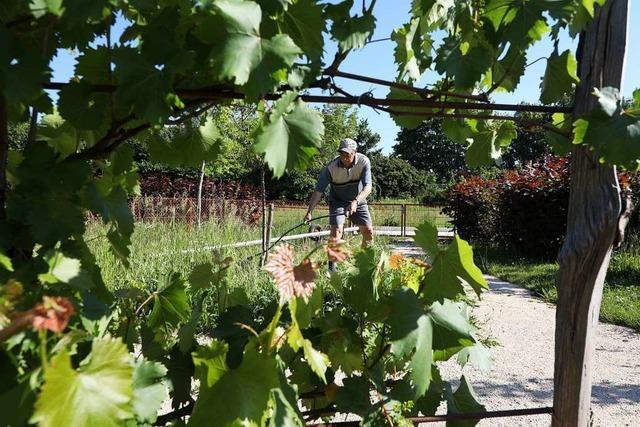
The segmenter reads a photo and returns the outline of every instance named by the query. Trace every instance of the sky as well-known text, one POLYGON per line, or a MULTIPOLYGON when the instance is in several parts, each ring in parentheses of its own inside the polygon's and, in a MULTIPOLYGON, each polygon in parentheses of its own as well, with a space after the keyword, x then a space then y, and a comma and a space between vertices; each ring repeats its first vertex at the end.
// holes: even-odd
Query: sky
MULTIPOLYGON (((393 61, 393 53, 394 43, 390 40, 367 44, 362 50, 351 52, 340 67, 341 71, 389 80, 394 80, 397 73, 397 68, 393 61)), ((640 51, 633 48, 633 42, 640 42, 640 1, 630 0, 627 52, 623 85, 623 96, 630 97, 633 90, 640 87, 640 51)), ((378 0, 374 10, 377 20, 373 40, 389 38, 393 29, 409 21, 409 15, 411 0, 378 0)), ((506 94, 493 94, 492 101, 502 103, 538 103, 540 81, 546 66, 546 60, 541 60, 528 67, 516 91, 506 94)), ((355 108, 359 117, 367 119, 371 129, 381 135, 381 142, 380 146, 385 154, 390 154, 399 130, 389 115, 375 111, 365 106, 355 108)), ((53 81, 68 81, 73 74, 75 56, 71 51, 59 52, 52 62, 53 81)), ((343 79, 336 79, 336 83, 355 96, 372 90, 373 97, 385 98, 389 88, 343 79)), ((553 49, 550 39, 544 39, 532 46, 527 55, 528 62, 550 55, 553 49)), ((568 48, 574 51, 577 43, 565 34, 561 39, 560 52, 568 48)), ((328 41, 326 45, 325 61, 330 62, 334 55, 336 48, 334 43, 328 41)), ((438 77, 435 72, 427 72, 421 83, 434 83, 438 77)), ((112 38, 118 39, 121 28, 115 28, 112 38)))

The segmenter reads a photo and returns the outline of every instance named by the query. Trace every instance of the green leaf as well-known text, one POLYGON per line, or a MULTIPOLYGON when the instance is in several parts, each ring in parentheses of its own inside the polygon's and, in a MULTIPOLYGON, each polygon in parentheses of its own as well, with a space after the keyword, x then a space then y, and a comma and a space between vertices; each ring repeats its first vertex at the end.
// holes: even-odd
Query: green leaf
POLYGON ((226 364, 226 357, 228 350, 228 344, 214 339, 208 346, 198 348, 192 355, 196 371, 196 377, 200 380, 201 387, 212 388, 229 369, 226 364))
POLYGON ((414 242, 424 250, 429 256, 434 257, 441 251, 438 245, 438 229, 430 221, 426 221, 418 226, 415 232, 414 242))
POLYGON ((283 391, 279 389, 274 389, 272 392, 272 398, 273 412, 269 422, 269 427, 302 427, 306 425, 299 414, 296 406, 297 402, 294 400, 293 402, 287 399, 283 391))
POLYGON ((369 382, 364 375, 345 378, 342 387, 338 388, 335 399, 336 411, 344 413, 353 413, 360 416, 364 416, 369 413, 372 409, 370 398, 370 386, 369 382))
POLYGON ((574 13, 569 26, 569 35, 573 38, 581 32, 592 20, 594 16, 596 4, 603 6, 607 0, 577 0, 574 13))
POLYGON ((206 289, 211 285, 211 281, 213 276, 212 266, 210 262, 206 262, 195 266, 189 276, 188 280, 191 285, 195 290, 206 289))
POLYGON ((76 370, 72 366, 69 354, 64 350, 52 358, 50 364, 44 373, 44 384, 35 406, 35 411, 30 421, 44 427, 93 425, 91 426, 121 426, 122 421, 133 416, 132 408, 133 390, 133 375, 132 358, 122 340, 108 337, 93 340, 92 350, 87 363, 76 370))
POLYGON ((490 164, 494 162, 499 162, 503 148, 508 146, 517 135, 516 127, 514 123, 509 121, 504 121, 500 122, 496 125, 484 121, 479 123, 478 127, 479 131, 474 133, 471 138, 471 144, 468 148, 465 156, 467 164, 471 167, 478 167, 490 164))
POLYGON ((478 295, 484 290, 488 289, 488 285, 481 272, 474 263, 472 248, 467 242, 461 239, 456 235, 453 240, 446 249, 433 258, 432 269, 426 272, 423 282, 423 297, 428 302, 441 301, 446 298, 451 299, 455 299, 459 296, 464 294, 462 283, 469 284, 478 295))
POLYGON ((108 48, 104 46, 100 46, 95 49, 88 48, 78 57, 75 69, 75 75, 84 77, 83 81, 87 80, 95 84, 106 84, 110 83, 109 68, 110 63, 109 58, 111 54, 108 48))
POLYGON ((153 424, 157 418, 157 414, 168 394, 168 390, 163 380, 167 372, 166 368, 161 363, 140 360, 136 363, 133 375, 133 409, 138 423, 144 423, 153 424))
POLYGON ((77 259, 65 256, 62 252, 51 249, 43 256, 43 260, 48 264, 49 269, 47 273, 43 273, 38 275, 39 280, 44 283, 52 284, 59 283, 67 283, 79 289, 84 290, 90 289, 93 285, 90 277, 87 272, 82 269, 81 261, 77 259))
POLYGON ((524 74, 526 65, 526 52, 514 46, 511 46, 504 57, 495 63, 486 74, 483 82, 486 87, 490 88, 495 87, 495 92, 513 92, 517 87, 521 78, 524 74))
POLYGON ((102 128, 105 124, 108 118, 108 104, 109 100, 108 95, 95 92, 90 84, 84 80, 78 82, 72 81, 61 90, 58 105, 60 113, 66 120, 78 129, 93 130, 102 128))
POLYGON ((0 252, 0 267, 1 267, 10 272, 14 271, 12 262, 11 258, 10 258, 1 251, 0 252))
POLYGON ((468 90, 473 89, 474 85, 479 81, 484 73, 490 68, 493 63, 495 53, 492 47, 485 39, 480 36, 475 37, 472 44, 463 41, 458 37, 451 36, 444 39, 443 44, 439 47, 435 61, 435 68, 437 72, 454 78, 455 87, 464 90, 468 90))
POLYGON ((159 135, 155 134, 151 140, 149 146, 149 150, 152 161, 174 167, 198 167, 204 162, 215 162, 220 152, 222 137, 216 126, 213 118, 209 117, 202 126, 195 128, 186 128, 176 135, 172 136, 171 141, 164 141, 159 135))
POLYGON ((201 390, 189 422, 189 426, 209 426, 214 419, 218 425, 232 425, 259 426, 268 408, 272 389, 279 389, 279 371, 274 357, 260 354, 250 348, 245 354, 242 364, 236 369, 225 372, 212 386, 201 390))
POLYGON ((312 342, 304 338, 298 320, 299 316, 297 312, 298 308, 297 300, 294 299, 289 302, 289 308, 291 315, 292 323, 287 338, 289 344, 295 352, 302 348, 307 363, 314 373, 315 372, 324 383, 326 383, 326 378, 325 374, 327 369, 330 365, 330 361, 327 355, 313 348, 312 342))
POLYGON ((424 71, 428 68, 431 63, 430 53, 432 42, 428 35, 422 36, 419 31, 420 19, 414 18, 410 23, 394 30, 390 38, 396 43, 394 50, 394 59, 396 64, 398 64, 398 81, 402 81, 407 79, 410 81, 416 81, 420 79, 424 71))
POLYGON ((608 163, 629 170, 634 171, 640 169, 640 116, 629 112, 622 113, 621 102, 619 92, 613 88, 604 88, 593 92, 598 98, 598 106, 584 115, 573 123, 574 138, 572 144, 585 144, 592 147, 599 161, 608 163))
POLYGON ((298 169, 305 170, 320 147, 324 131, 324 126, 322 122, 322 116, 316 111, 309 108, 300 100, 296 100, 297 92, 287 92, 276 103, 254 135, 255 139, 254 151, 258 153, 264 153, 264 157, 274 176, 278 178, 282 176, 286 170, 298 169))
POLYGON ((534 0, 490 0, 485 7, 484 15, 493 25, 494 29, 498 32, 502 39, 518 47, 526 47, 534 42, 539 40, 549 31, 549 27, 544 17, 545 9, 545 2, 534 0))
POLYGON ((61 0, 32 0, 29 5, 30 9, 32 13, 35 18, 40 18, 49 13, 56 16, 61 16, 65 10, 62 4, 64 2, 61 0))
POLYGON ((562 99, 564 95, 572 90, 574 84, 580 83, 577 74, 577 62, 570 50, 566 50, 560 56, 555 49, 549 58, 545 72, 540 85, 541 91, 540 99, 542 103, 547 104, 558 102, 562 99))
POLYGON ((398 289, 392 296, 392 312, 387 321, 391 328, 389 339, 391 343, 391 352, 401 358, 411 354, 410 365, 411 370, 409 374, 416 393, 416 398, 423 396, 428 389, 431 378, 431 366, 433 362, 433 325, 431 319, 424 310, 418 298, 411 289, 398 289))
POLYGON ((476 343, 475 345, 465 347, 458 352, 457 362, 463 367, 468 363, 470 363, 479 370, 483 372, 487 372, 491 369, 492 363, 492 357, 488 349, 480 343, 476 343))
MULTIPOLYGON (((29 416, 33 413, 33 407, 36 400, 36 394, 28 380, 24 381, 5 391, 0 396, 0 410, 2 414, 2 421, 4 426, 24 426, 28 425, 29 416)), ((15 379, 11 376, 11 380, 15 379)), ((3 386, 9 385, 5 383, 3 386)))
POLYGON ((196 35, 205 42, 211 44, 212 72, 215 78, 222 81, 228 80, 237 85, 246 85, 246 94, 253 99, 257 99, 262 95, 274 89, 280 81, 275 72, 288 69, 302 52, 287 34, 279 34, 269 39, 263 38, 260 33, 261 11, 259 4, 249 1, 217 0, 211 4, 214 14, 208 16, 203 25, 197 28, 196 35))
POLYGON ((364 47, 367 41, 371 39, 376 25, 376 20, 374 16, 370 14, 364 14, 366 15, 347 18, 338 22, 334 22, 331 28, 331 34, 334 39, 337 40, 340 51, 345 52, 354 49, 359 49, 364 47))
MULTIPOLYGON (((561 156, 570 152, 572 148, 572 142, 565 136, 553 131, 547 130, 545 134, 547 141, 555 154, 561 156)), ((552 121, 553 127, 568 134, 572 131, 572 115, 567 113, 554 113, 552 116, 552 121)))
POLYGON ((469 138, 473 135, 473 131, 464 119, 444 118, 442 123, 442 130, 445 135, 451 140, 459 144, 463 145, 467 145, 469 142, 469 138))
POLYGON ((133 48, 120 48, 113 53, 116 66, 114 74, 118 81, 118 87, 115 93, 115 99, 118 110, 125 116, 131 111, 142 121, 154 124, 161 124, 173 113, 172 108, 183 108, 184 105, 172 90, 172 80, 170 74, 157 69, 133 48))
POLYGON ((187 321, 189 317, 190 307, 188 298, 185 288, 185 284, 178 273, 173 273, 164 277, 153 297, 154 303, 153 308, 148 319, 148 324, 151 328, 155 328, 163 326, 176 326, 180 323, 187 321))
POLYGON ((188 321, 178 330, 178 346, 183 353, 186 353, 190 351, 196 343, 195 337, 198 325, 201 319, 202 303, 202 297, 194 306, 188 321))
MULTIPOLYGON (((425 118, 418 115, 398 115, 390 114, 396 124, 402 128, 409 129, 414 129, 424 122, 425 118)), ((418 94, 393 87, 391 87, 389 93, 386 98, 391 99, 417 101, 424 100, 418 94)), ((406 113, 432 112, 432 110, 413 107, 404 107, 394 106, 393 110, 406 113)))
POLYGON ((450 14, 455 6, 455 0, 414 0, 412 3, 412 8, 413 16, 420 17, 421 21, 421 26, 425 27, 425 30, 429 30, 439 23, 450 14))
POLYGON ((289 6, 287 10, 284 14, 284 18, 282 22, 282 30, 292 38, 296 45, 300 47, 305 55, 312 60, 320 60, 323 54, 324 42, 323 32, 325 31, 325 23, 322 6, 314 0, 299 0, 289 6))
MULTIPOLYGON (((456 391, 452 393, 451 386, 447 384, 445 388, 445 392, 447 399, 447 414, 453 414, 472 413, 485 412, 486 410, 485 406, 479 403, 474 391, 463 374, 461 378, 459 387, 456 391)), ((459 420, 457 421, 447 421, 447 427, 474 427, 480 420, 459 420)))

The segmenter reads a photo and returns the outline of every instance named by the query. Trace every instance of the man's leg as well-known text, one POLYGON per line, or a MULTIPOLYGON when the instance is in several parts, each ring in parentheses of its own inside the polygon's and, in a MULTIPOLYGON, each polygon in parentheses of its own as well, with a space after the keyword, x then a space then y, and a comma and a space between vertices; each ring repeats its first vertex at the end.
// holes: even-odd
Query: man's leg
POLYGON ((373 228, 371 224, 367 224, 363 225, 359 225, 359 229, 362 236, 362 247, 365 247, 369 245, 373 240, 373 228))
MULTIPOLYGON (((335 238, 339 241, 342 237, 345 218, 345 210, 343 206, 339 206, 334 204, 330 204, 329 209, 331 216, 329 220, 331 228, 330 233, 330 237, 335 238)), ((335 262, 329 261, 328 265, 328 269, 330 273, 337 272, 337 266, 335 262)))
POLYGON ((368 246, 373 240, 373 230, 372 219, 370 213, 366 204, 362 205, 359 205, 357 211, 351 215, 351 218, 354 223, 358 225, 360 232, 362 236, 362 247, 368 246))

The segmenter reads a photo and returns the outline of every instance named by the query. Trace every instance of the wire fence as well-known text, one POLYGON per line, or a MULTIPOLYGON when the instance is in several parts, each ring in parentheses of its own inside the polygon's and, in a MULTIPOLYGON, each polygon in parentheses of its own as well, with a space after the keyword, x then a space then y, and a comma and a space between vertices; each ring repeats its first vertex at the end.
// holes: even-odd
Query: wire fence
MULTIPOLYGON (((262 201, 258 199, 239 199, 203 198, 198 205, 198 198, 146 196, 131 199, 129 205, 136 222, 181 224, 196 225, 209 221, 220 221, 232 216, 249 226, 260 226, 264 216, 262 201)), ((451 228, 450 218, 442 212, 442 208, 436 205, 401 203, 376 203, 369 204, 374 227, 386 227, 391 230, 397 229, 399 233, 409 232, 426 220, 430 221, 440 228, 451 228)), ((307 209, 306 203, 289 201, 276 200, 266 202, 266 206, 272 205, 272 227, 274 235, 302 221, 307 209)), ((318 216, 328 214, 328 205, 321 204, 316 207, 314 214, 318 216)), ((328 218, 317 225, 324 227, 328 225, 328 218)))

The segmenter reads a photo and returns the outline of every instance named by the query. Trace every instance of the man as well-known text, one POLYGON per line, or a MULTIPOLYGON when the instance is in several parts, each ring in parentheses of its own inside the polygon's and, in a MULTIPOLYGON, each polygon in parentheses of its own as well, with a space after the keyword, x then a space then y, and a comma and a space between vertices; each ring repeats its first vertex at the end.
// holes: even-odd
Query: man
MULTIPOLYGON (((373 230, 372 223, 366 200, 372 189, 371 167, 369 159, 363 154, 356 152, 357 144, 353 139, 347 138, 341 141, 338 150, 339 156, 333 159, 319 174, 315 190, 312 194, 307 212, 304 219, 307 223, 312 217, 312 212, 321 199, 325 189, 330 184, 329 203, 331 236, 337 239, 342 238, 345 217, 349 216, 354 224, 358 225, 363 238, 362 245, 366 246, 373 238, 373 230)), ((335 264, 330 263, 329 269, 335 272, 335 264)))

